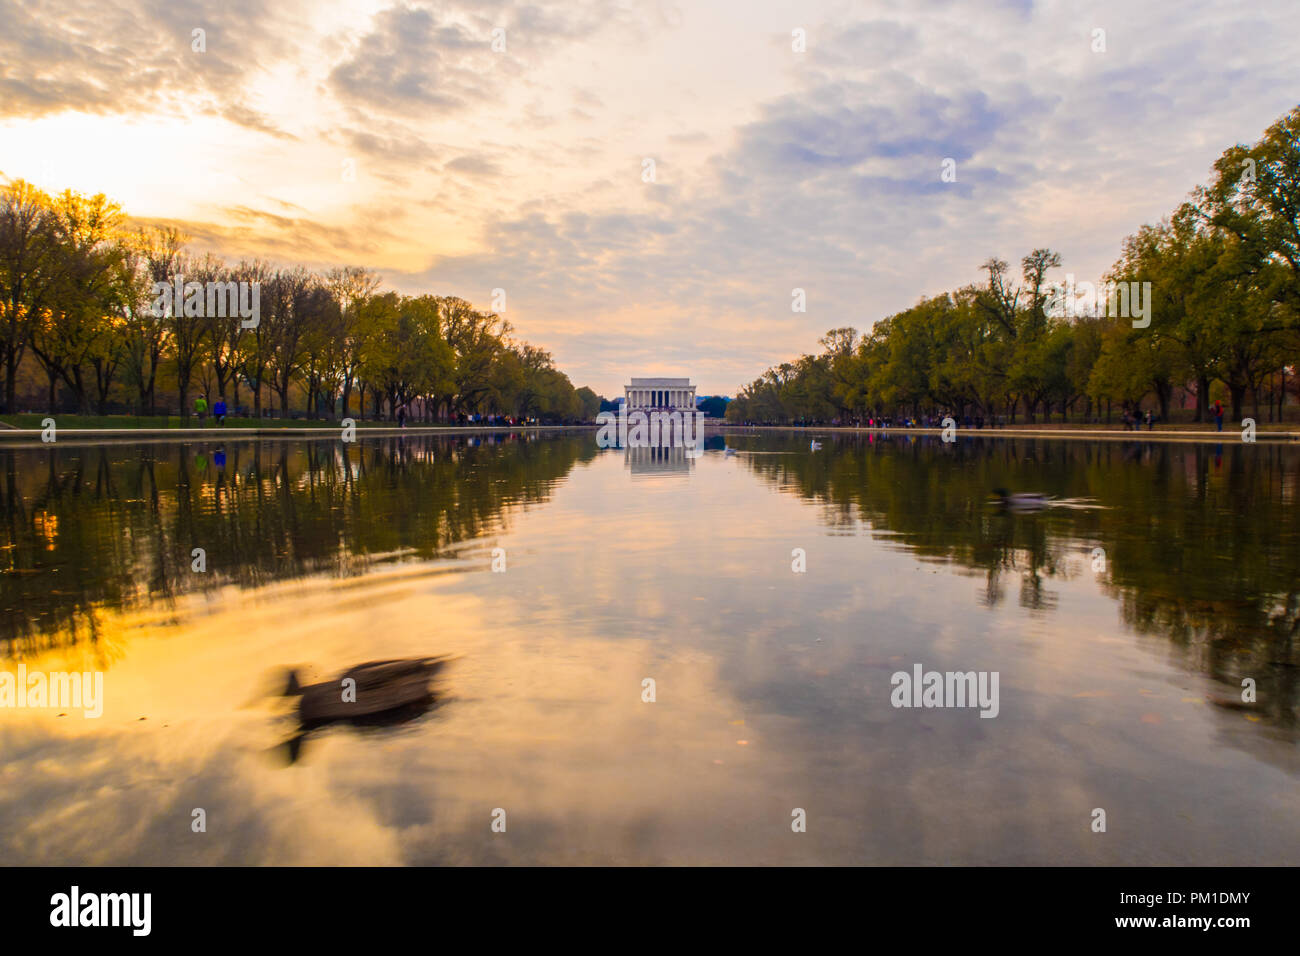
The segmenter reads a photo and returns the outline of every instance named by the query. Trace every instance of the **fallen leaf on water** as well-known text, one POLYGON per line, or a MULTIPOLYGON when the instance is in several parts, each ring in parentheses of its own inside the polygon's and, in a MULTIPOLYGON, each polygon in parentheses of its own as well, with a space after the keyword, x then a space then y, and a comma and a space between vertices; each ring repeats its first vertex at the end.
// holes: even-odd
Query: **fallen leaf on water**
POLYGON ((1143 723, 1154 724, 1158 724, 1162 723, 1162 719, 1159 715, 1152 713, 1144 713, 1140 718, 1143 723))
POLYGON ((749 742, 746 740, 738 740, 736 743, 740 746, 747 746, 749 742))
POLYGON ((1191 697, 1183 697, 1180 701, 1187 703, 1201 704, 1203 702, 1201 698, 1191 697))
POLYGON ((737 726, 737 725, 744 726, 744 719, 730 721, 730 725, 737 726))
POLYGON ((1101 691, 1086 691, 1072 695, 1076 698, 1091 698, 1106 697, 1110 696, 1109 692, 1101 691))
POLYGON ((1247 714, 1243 716, 1248 720, 1254 722, 1260 722, 1261 718, 1254 715, 1247 714))

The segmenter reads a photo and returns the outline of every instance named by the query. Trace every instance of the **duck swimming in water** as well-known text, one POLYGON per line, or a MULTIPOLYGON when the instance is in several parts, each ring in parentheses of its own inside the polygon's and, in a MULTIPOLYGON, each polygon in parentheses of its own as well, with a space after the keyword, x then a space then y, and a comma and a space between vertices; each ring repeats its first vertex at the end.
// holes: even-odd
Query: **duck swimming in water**
POLYGON ((290 671, 285 695, 300 697, 298 712, 304 727, 336 721, 371 717, 431 698, 430 679, 447 663, 447 658, 436 657, 368 662, 354 667, 330 681, 300 687, 296 672, 290 671))
POLYGON ((295 671, 289 671, 284 696, 299 696, 297 711, 299 726, 296 736, 288 742, 290 763, 296 760, 303 740, 311 731, 335 723, 344 723, 361 727, 392 726, 412 720, 434 708, 439 700, 431 685, 432 678, 449 662, 448 656, 366 662, 355 666, 331 680, 302 686, 295 671))
POLYGON ((814 451, 821 450, 822 445, 819 441, 813 440, 810 446, 810 450, 814 451))
POLYGON ((1014 511, 1036 511, 1050 507, 1055 500, 1054 497, 1036 493, 1020 493, 1010 494, 1005 488, 994 488, 993 492, 998 506, 1014 511))

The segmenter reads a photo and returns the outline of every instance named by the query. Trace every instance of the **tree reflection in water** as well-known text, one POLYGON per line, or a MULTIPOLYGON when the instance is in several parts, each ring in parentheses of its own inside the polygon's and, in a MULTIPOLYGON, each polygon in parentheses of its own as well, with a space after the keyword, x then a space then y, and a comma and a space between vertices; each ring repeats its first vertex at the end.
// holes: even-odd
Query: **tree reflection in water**
POLYGON ((598 453, 587 434, 541 438, 523 433, 488 436, 392 438, 346 444, 336 441, 198 443, 0 448, 3 573, 0 584, 0 657, 80 642, 100 643, 103 612, 163 605, 186 593, 232 585, 247 588, 312 574, 357 575, 378 562, 445 557, 482 535, 500 531, 516 510, 547 500, 554 486, 579 462, 598 453), (206 572, 193 571, 193 548, 204 549, 206 572))
POLYGON ((807 449, 803 436, 772 437, 738 434, 728 437, 744 464, 779 489, 820 504, 826 523, 850 529, 861 523, 921 557, 961 566, 984 576, 983 603, 994 606, 1006 600, 1008 583, 1017 583, 1019 604, 1036 612, 1051 613, 1057 601, 1049 582, 1091 573, 1091 550, 1104 548, 1106 570, 1097 577, 1117 603, 1124 623, 1139 633, 1160 636, 1178 648, 1187 666, 1237 688, 1246 676, 1258 681, 1260 715, 1294 731, 1298 704, 1300 593, 1294 568, 1300 542, 1300 449, 1285 444, 1227 445, 1144 442, 1099 442, 967 437, 945 444, 936 436, 836 436, 833 454, 743 455, 747 447, 794 452, 807 449), (1087 505, 1021 513, 997 507, 991 492, 998 488, 1037 493, 1087 505))

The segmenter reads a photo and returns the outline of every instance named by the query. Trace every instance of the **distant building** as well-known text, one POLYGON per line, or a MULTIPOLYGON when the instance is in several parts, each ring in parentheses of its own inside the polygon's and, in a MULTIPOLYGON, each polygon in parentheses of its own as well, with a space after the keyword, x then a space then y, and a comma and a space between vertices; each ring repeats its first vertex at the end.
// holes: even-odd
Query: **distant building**
POLYGON ((687 378, 632 378, 629 384, 625 386, 625 397, 628 414, 637 411, 694 411, 696 407, 695 396, 695 388, 687 378))

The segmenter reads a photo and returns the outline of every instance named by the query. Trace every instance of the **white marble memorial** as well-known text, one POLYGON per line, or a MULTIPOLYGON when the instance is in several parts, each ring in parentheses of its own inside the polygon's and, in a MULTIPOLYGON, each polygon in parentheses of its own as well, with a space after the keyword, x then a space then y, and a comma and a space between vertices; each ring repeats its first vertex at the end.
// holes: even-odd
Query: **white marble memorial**
POLYGON ((695 388, 687 378, 632 378, 625 388, 626 407, 629 414, 635 411, 649 412, 654 411, 696 411, 695 388))

